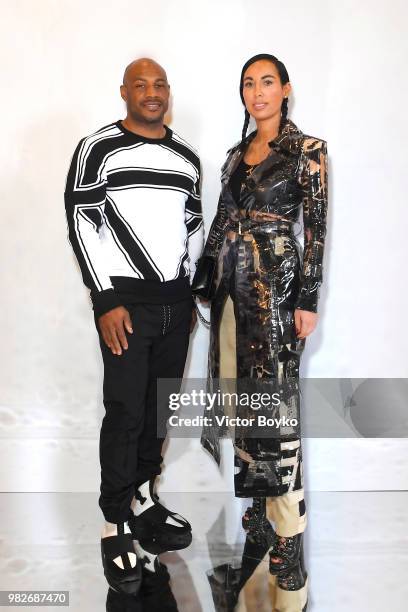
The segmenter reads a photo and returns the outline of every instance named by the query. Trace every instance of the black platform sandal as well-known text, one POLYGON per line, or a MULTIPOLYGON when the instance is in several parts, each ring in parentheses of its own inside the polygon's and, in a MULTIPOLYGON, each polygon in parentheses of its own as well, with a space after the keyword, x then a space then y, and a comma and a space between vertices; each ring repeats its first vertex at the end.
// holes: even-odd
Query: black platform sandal
POLYGON ((140 512, 129 519, 128 523, 134 539, 138 540, 143 548, 150 553, 157 554, 168 551, 180 550, 189 546, 192 540, 191 525, 186 519, 177 513, 170 511, 159 502, 159 498, 153 491, 155 477, 148 481, 139 487, 135 495, 140 505, 140 512))
POLYGON ((140 590, 142 575, 141 564, 137 561, 135 567, 131 567, 128 554, 130 552, 136 554, 133 545, 132 533, 124 533, 124 523, 117 524, 118 535, 101 538, 101 554, 104 571, 105 576, 110 587, 116 591, 128 595, 136 596, 140 590), (113 560, 118 557, 121 557, 124 569, 120 568, 113 560))
POLYGON ((303 537, 303 532, 291 537, 285 537, 275 534, 274 544, 269 552, 270 558, 270 573, 276 575, 283 571, 289 570, 295 567, 299 562, 302 547, 303 537), (281 559, 280 561, 273 561, 271 557, 275 557, 281 559))

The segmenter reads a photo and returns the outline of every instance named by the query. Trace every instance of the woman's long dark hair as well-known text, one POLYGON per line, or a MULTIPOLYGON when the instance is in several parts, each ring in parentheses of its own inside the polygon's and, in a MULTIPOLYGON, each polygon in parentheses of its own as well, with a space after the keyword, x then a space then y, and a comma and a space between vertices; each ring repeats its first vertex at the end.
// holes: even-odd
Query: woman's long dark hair
MULTIPOLYGON (((243 85, 244 75, 247 69, 255 62, 261 60, 267 60, 271 62, 276 66, 282 86, 289 82, 289 76, 285 66, 281 61, 274 56, 269 54, 258 54, 249 59, 244 65, 241 72, 240 85, 239 91, 242 102, 245 105, 243 93, 243 85)), ((283 100, 281 108, 281 119, 279 129, 280 132, 286 120, 288 111, 288 99, 286 96, 283 100)), ((245 116, 242 134, 242 141, 246 136, 246 135, 250 119, 250 115, 247 109, 245 109, 245 116)))

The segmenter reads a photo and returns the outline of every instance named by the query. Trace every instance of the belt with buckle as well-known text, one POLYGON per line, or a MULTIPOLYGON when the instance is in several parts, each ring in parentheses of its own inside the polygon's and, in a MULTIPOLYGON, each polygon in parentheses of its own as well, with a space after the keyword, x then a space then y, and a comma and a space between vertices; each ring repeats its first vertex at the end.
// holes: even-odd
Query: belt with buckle
POLYGON ((230 221, 226 228, 227 230, 231 230, 240 235, 247 233, 268 233, 276 231, 292 233, 294 221, 279 219, 267 221, 257 221, 250 219, 241 219, 234 221, 230 220, 230 221))

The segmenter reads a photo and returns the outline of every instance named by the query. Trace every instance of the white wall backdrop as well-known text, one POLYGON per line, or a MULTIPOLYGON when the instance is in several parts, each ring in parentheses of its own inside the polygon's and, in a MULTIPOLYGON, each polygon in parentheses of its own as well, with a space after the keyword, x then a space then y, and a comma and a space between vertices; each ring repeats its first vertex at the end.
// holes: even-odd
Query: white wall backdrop
MULTIPOLYGON (((408 14, 404 0, 351 1, 315 0, 283 3, 270 0, 164 1, 149 3, 133 0, 23 0, 3 3, 0 31, 2 137, 1 142, 1 285, 2 293, 0 379, 0 491, 97 491, 99 487, 98 438, 102 415, 102 364, 88 296, 67 240, 63 201, 65 178, 72 152, 81 137, 125 115, 119 89, 124 67, 135 57, 150 55, 166 68, 173 92, 171 126, 199 149, 203 167, 203 204, 207 231, 214 213, 219 189, 219 169, 228 148, 240 138, 243 116, 238 90, 240 69, 245 60, 257 52, 271 52, 285 61, 295 94, 290 99, 290 116, 303 131, 327 140, 330 159, 330 211, 319 327, 307 344, 302 373, 310 377, 406 377, 408 336, 405 313, 408 295, 405 271, 408 212, 406 191, 407 85, 405 77, 408 46, 404 28, 408 14)), ((306 440, 307 488, 321 490, 407 488, 405 440, 306 440), (357 478, 356 465, 364 465, 357 478), (395 468, 390 476, 390 456, 395 468)), ((232 490, 232 454, 227 446, 222 478, 211 459, 199 449, 197 440, 171 440, 163 483, 167 490, 232 490)), ((202 327, 194 333, 186 375, 204 377, 208 335, 202 327)))

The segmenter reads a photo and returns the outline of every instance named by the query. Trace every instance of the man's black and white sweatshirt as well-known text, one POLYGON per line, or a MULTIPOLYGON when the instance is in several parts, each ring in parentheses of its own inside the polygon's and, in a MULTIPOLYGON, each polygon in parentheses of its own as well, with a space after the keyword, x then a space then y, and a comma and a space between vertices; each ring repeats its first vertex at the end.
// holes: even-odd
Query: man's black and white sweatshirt
POLYGON ((197 154, 189 144, 165 125, 166 135, 158 140, 138 135, 126 129, 121 122, 117 121, 80 140, 73 156, 66 183, 65 200, 69 239, 79 264, 85 285, 90 289, 95 313, 97 317, 129 300, 156 303, 171 303, 191 296, 190 280, 203 247, 203 227, 200 194, 200 163, 197 154))

